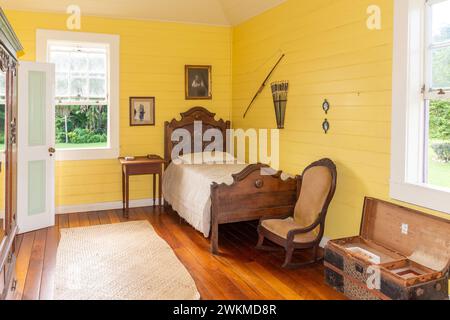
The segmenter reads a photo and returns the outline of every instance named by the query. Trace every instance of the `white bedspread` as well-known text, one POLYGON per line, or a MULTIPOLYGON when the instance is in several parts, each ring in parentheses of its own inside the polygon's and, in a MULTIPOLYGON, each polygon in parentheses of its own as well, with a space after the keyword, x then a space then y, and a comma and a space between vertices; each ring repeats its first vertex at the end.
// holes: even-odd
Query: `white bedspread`
POLYGON ((198 165, 182 164, 178 165, 171 163, 163 175, 163 187, 162 189, 164 198, 178 213, 184 219, 197 230, 204 234, 205 238, 209 236, 211 225, 211 212, 210 187, 213 182, 231 184, 233 183, 232 175, 240 172, 248 166, 247 164, 208 164, 198 165))

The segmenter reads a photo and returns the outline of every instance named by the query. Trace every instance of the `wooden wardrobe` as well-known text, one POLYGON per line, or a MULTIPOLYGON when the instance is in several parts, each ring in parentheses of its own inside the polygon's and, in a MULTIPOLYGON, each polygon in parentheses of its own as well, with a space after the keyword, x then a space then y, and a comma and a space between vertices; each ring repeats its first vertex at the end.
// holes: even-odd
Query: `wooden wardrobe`
POLYGON ((15 242, 17 231, 16 219, 17 215, 17 133, 17 76, 18 72, 17 52, 22 51, 22 47, 19 42, 11 26, 0 7, 0 73, 2 84, 0 87, 0 107, 4 109, 4 162, 1 166, 2 171, 2 184, 0 188, 4 200, 0 204, 0 299, 6 299, 13 298, 16 285, 15 274, 16 246, 15 242))

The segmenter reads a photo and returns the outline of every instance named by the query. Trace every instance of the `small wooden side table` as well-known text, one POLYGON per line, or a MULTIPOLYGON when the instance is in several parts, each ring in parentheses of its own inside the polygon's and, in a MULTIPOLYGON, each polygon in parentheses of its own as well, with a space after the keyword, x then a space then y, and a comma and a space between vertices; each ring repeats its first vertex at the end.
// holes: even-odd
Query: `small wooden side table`
POLYGON ((142 157, 137 157, 133 160, 125 160, 125 158, 118 158, 122 166, 122 185, 123 207, 123 211, 124 217, 129 218, 129 177, 139 175, 153 175, 153 206, 156 207, 156 174, 159 178, 159 188, 158 205, 161 206, 162 198, 162 177, 163 169, 165 161, 159 156, 146 156, 142 157))

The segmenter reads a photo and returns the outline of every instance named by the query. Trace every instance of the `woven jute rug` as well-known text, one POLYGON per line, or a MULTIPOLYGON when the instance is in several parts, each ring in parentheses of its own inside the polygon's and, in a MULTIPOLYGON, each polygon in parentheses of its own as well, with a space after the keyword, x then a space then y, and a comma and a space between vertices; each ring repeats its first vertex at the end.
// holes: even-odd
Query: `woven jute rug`
POLYGON ((137 221, 117 224, 65 229, 61 229, 61 238, 58 249, 56 266, 54 299, 59 300, 198 300, 200 297, 193 279, 166 242, 158 236, 148 221, 137 221))

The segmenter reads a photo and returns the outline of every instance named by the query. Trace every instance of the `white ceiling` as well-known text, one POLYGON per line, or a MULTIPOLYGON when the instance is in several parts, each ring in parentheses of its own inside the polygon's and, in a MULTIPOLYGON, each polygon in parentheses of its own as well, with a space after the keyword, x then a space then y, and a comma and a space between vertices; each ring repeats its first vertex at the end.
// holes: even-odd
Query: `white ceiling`
POLYGON ((218 25, 236 25, 249 19, 265 11, 282 3, 287 0, 56 0, 0 0, 0 6, 4 9, 8 9, 28 11, 66 12, 67 6, 75 4, 80 6, 82 14, 100 16, 120 18, 141 19, 196 23, 218 25))

